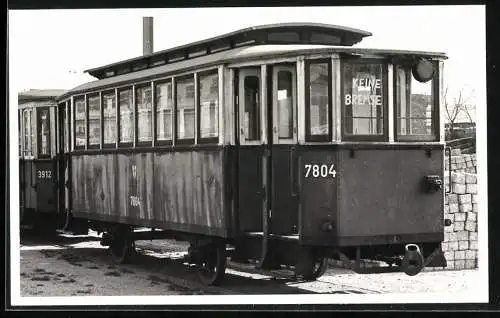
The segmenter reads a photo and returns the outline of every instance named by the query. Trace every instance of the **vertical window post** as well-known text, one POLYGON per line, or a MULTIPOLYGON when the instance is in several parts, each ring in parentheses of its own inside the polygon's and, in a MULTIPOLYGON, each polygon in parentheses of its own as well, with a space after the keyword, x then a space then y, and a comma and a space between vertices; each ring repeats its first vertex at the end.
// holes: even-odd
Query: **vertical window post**
POLYGON ((85 114, 85 142, 85 150, 89 149, 88 148, 89 140, 89 121, 88 119, 89 113, 88 109, 89 111, 88 103, 87 94, 84 95, 85 114))
POLYGON ((99 108, 100 126, 99 125, 100 129, 101 132, 99 140, 99 148, 102 149, 103 149, 104 141, 104 115, 103 98, 102 93, 103 92, 99 91, 99 108))
POLYGON ((115 108, 116 114, 115 119, 116 123, 115 127, 116 131, 115 132, 116 136, 115 141, 115 148, 118 148, 119 146, 120 132, 120 114, 119 107, 120 107, 118 90, 116 87, 114 91, 115 97, 115 108))
POLYGON ((393 64, 389 64, 387 67, 387 81, 388 95, 387 93, 388 107, 387 117, 388 123, 388 139, 389 143, 393 143, 395 140, 394 131, 395 133, 394 124, 395 120, 394 111, 394 98, 393 100, 394 93, 394 89, 393 78, 394 80, 393 64))
POLYGON ((156 95, 155 84, 153 80, 150 85, 151 89, 151 113, 152 111, 151 118, 151 128, 150 126, 151 132, 151 138, 152 136, 151 142, 151 146, 154 147, 156 143, 157 119, 156 108, 157 110, 156 103, 156 95))
POLYGON ((199 127, 200 122, 200 118, 199 111, 198 112, 199 107, 198 106, 200 101, 199 86, 199 78, 198 73, 194 73, 194 125, 194 145, 198 144, 198 140, 199 138, 198 136, 200 132, 199 127))

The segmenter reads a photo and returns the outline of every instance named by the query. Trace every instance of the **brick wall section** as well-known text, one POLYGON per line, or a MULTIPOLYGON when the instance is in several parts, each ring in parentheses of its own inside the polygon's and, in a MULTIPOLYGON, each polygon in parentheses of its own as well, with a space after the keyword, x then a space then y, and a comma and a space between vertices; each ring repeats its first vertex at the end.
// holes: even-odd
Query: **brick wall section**
MULTIPOLYGON (((432 270, 455 269, 470 269, 477 268, 478 250, 478 237, 477 230, 478 208, 476 165, 476 158, 475 154, 461 154, 459 149, 453 149, 451 155, 451 192, 445 195, 444 218, 452 220, 452 225, 444 228, 445 230, 444 240, 442 246, 447 262, 447 268, 428 268, 432 270)), ((386 266, 382 263, 363 260, 361 266, 364 268, 386 266)), ((449 189, 448 157, 445 157, 445 187, 448 192, 449 189)), ((330 264, 339 267, 348 267, 343 262, 331 260, 330 264)))

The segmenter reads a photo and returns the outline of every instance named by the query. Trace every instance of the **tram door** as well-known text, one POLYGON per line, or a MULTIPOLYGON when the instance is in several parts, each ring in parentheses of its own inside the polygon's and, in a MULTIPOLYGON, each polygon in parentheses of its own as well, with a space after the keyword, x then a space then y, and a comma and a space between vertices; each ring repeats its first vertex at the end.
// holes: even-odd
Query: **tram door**
POLYGON ((51 113, 49 107, 41 107, 36 110, 37 118, 37 129, 38 133, 37 140, 37 152, 39 160, 38 160, 36 165, 37 203, 37 210, 44 212, 55 212, 57 208, 56 203, 57 198, 55 197, 56 181, 56 174, 54 162, 51 158, 52 156, 51 145, 52 139, 51 126, 53 123, 51 119, 51 113))
POLYGON ((271 181, 271 194, 270 233, 281 235, 298 235, 298 202, 296 181, 297 177, 297 159, 295 148, 297 137, 296 112, 297 106, 296 99, 296 67, 291 65, 274 65, 269 70, 270 74, 269 78, 270 82, 268 86, 268 121, 270 129, 268 129, 268 139, 270 143, 271 181))
POLYGON ((239 69, 237 91, 239 150, 238 154, 239 208, 240 228, 246 232, 264 232, 265 223, 269 224, 268 228, 270 233, 284 235, 297 235, 298 221, 298 211, 295 181, 296 177, 294 172, 296 167, 295 150, 294 146, 297 140, 296 127, 296 72, 294 66, 276 65, 265 68, 253 68, 239 69))
POLYGON ((263 213, 268 207, 268 198, 266 186, 268 181, 267 164, 269 151, 268 146, 263 142, 264 120, 263 122, 262 91, 264 86, 262 80, 261 68, 250 68, 240 69, 237 74, 236 97, 236 102, 238 109, 237 121, 239 146, 238 155, 238 185, 239 225, 241 230, 247 232, 263 232, 263 213))

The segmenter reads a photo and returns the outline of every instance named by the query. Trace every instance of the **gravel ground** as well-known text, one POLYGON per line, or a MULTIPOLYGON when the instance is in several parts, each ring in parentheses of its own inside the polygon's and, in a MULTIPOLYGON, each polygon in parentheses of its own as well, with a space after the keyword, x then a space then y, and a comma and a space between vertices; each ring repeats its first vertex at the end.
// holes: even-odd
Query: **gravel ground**
POLYGON ((317 282, 301 282, 293 279, 290 271, 262 271, 254 269, 251 265, 229 264, 223 286, 219 287, 207 287, 198 282, 195 270, 183 263, 182 259, 188 247, 182 242, 164 240, 158 241, 136 241, 137 254, 133 263, 125 265, 113 265, 107 248, 100 246, 98 237, 94 236, 59 236, 53 239, 25 237, 21 245, 21 296, 66 296, 89 295, 109 296, 128 295, 182 295, 205 294, 295 294, 299 293, 358 294, 440 292, 464 292, 475 290, 480 271, 474 270, 450 271, 425 271, 416 276, 411 277, 402 273, 358 274, 346 269, 330 268, 317 282))

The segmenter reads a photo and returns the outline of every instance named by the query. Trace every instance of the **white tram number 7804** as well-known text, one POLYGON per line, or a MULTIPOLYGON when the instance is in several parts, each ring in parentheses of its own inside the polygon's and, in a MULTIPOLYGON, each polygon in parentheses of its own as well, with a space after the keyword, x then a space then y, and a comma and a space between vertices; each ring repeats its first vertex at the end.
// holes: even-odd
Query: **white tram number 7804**
POLYGON ((315 178, 325 178, 329 177, 334 178, 336 177, 336 171, 334 165, 334 164, 327 165, 325 164, 320 165, 314 164, 306 164, 305 167, 305 177, 308 178, 312 177, 315 178))

